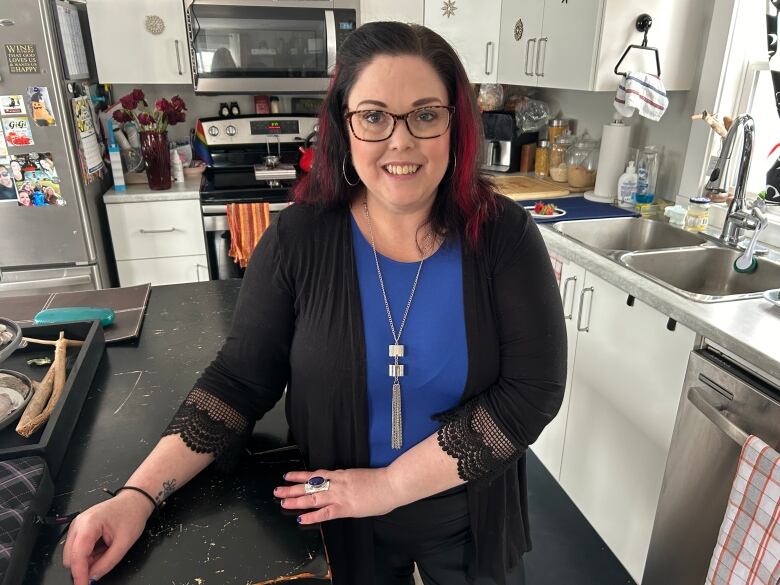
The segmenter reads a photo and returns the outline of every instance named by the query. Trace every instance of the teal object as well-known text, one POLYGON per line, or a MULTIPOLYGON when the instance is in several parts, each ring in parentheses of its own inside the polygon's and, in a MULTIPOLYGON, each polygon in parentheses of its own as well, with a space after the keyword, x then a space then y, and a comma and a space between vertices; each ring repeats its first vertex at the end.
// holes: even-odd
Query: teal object
POLYGON ((103 327, 111 325, 115 320, 115 313, 111 308, 88 307, 66 307, 62 308, 54 308, 41 311, 34 316, 34 325, 52 325, 66 322, 99 320, 103 327))

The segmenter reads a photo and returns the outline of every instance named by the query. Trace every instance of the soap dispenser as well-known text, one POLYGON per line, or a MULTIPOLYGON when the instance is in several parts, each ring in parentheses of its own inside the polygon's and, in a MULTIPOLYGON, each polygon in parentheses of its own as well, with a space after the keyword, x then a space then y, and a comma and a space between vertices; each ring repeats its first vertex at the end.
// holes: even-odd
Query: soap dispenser
POLYGON ((635 206, 635 194, 637 187, 638 177, 634 165, 634 161, 629 161, 628 165, 624 174, 619 177, 617 185, 617 202, 620 207, 631 208, 635 206))

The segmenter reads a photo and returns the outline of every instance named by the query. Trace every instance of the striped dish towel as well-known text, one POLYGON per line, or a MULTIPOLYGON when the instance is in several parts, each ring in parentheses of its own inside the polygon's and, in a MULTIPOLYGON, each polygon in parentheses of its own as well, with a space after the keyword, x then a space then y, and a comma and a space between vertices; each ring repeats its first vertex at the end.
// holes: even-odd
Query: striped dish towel
POLYGON ((233 203, 227 205, 227 217, 231 238, 231 243, 229 254, 241 268, 245 268, 258 241, 270 224, 270 208, 268 203, 233 203))
POLYGON ((706 585, 779 585, 780 575, 780 454, 757 437, 750 436, 743 447, 725 515, 711 560, 706 585))
POLYGON ((642 116, 657 122, 667 109, 669 101, 663 84, 659 77, 652 74, 640 72, 628 72, 619 83, 614 102, 615 109, 622 117, 631 117, 636 110, 642 116))

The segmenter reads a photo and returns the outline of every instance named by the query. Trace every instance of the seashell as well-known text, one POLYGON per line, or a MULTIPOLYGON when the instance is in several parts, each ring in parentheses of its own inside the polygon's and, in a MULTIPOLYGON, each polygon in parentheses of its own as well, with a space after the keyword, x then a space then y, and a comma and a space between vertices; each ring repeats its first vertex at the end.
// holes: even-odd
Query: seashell
POLYGON ((0 418, 3 418, 11 413, 19 407, 24 401, 24 396, 14 389, 0 386, 0 418))
POLYGON ((28 386, 20 379, 12 375, 0 373, 0 392, 5 389, 13 391, 24 399, 29 391, 28 386))

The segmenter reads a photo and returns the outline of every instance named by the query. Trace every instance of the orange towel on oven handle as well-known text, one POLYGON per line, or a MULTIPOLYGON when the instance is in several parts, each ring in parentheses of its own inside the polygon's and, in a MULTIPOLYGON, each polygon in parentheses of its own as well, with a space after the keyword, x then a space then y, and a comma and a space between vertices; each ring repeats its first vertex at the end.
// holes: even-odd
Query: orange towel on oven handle
POLYGON ((231 238, 229 254, 241 268, 245 268, 258 241, 270 224, 270 207, 268 203, 232 203, 227 205, 227 217, 231 238))

